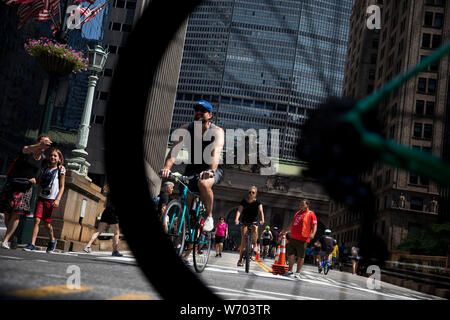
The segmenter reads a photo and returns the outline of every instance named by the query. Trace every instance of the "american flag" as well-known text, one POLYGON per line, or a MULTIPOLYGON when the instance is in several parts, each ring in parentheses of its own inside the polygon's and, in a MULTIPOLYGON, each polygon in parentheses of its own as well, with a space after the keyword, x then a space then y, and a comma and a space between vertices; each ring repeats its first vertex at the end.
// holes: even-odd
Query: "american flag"
POLYGON ((79 23, 78 26, 82 26, 84 23, 88 22, 92 19, 99 13, 100 13, 103 8, 108 4, 109 0, 106 0, 103 4, 99 5, 90 11, 89 7, 78 7, 78 10, 80 10, 80 17, 84 17, 84 20, 79 23))
POLYGON ((10 6, 18 4, 23 4, 30 3, 35 1, 37 0, 6 0, 5 3, 5 4, 10 6))
POLYGON ((94 4, 95 2, 95 0, 73 0, 71 4, 74 5, 79 4, 77 3, 89 2, 90 4, 94 4))
POLYGON ((92 10, 90 12, 86 17, 86 18, 83 22, 83 24, 89 21, 95 17, 105 6, 108 2, 109 1, 105 1, 104 4, 98 6, 92 10))
POLYGON ((20 30, 23 26, 29 19, 33 17, 36 21, 40 22, 51 21, 55 16, 59 15, 60 7, 60 0, 37 0, 31 3, 21 4, 18 9, 19 20, 18 29, 20 30))

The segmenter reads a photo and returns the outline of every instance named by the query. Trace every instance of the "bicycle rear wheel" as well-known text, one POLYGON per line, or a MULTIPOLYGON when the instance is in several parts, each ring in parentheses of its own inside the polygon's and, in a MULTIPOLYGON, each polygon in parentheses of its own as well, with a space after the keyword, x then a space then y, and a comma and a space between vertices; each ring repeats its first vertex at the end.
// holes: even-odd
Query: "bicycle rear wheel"
MULTIPOLYGON (((251 258, 252 256, 252 241, 251 237, 247 236, 246 248, 246 252, 245 254, 246 258, 245 265, 245 272, 248 273, 249 271, 251 258)), ((251 231, 249 227, 247 231, 251 236, 251 231)))
POLYGON ((211 248, 211 232, 206 232, 203 236, 202 233, 198 234, 198 230, 194 241, 193 260, 195 270, 200 274, 205 268, 209 259, 211 248))
POLYGON ((161 221, 164 230, 172 244, 176 252, 180 257, 183 252, 185 244, 186 223, 186 219, 182 219, 182 207, 181 203, 177 200, 173 200, 168 204, 161 221))

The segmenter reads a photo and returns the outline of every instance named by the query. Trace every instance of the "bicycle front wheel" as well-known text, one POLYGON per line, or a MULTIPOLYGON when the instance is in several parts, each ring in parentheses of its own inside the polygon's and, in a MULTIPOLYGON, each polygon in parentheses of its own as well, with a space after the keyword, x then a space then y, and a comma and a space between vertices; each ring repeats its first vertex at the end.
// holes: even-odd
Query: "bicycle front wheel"
POLYGON ((181 204, 178 200, 173 200, 168 204, 161 221, 164 230, 172 244, 176 252, 180 257, 183 252, 185 244, 186 223, 186 219, 183 219, 182 215, 183 211, 183 208, 181 204))
POLYGON ((200 274, 205 268, 209 259, 211 247, 211 232, 207 232, 198 234, 198 230, 194 241, 193 260, 195 270, 200 274))

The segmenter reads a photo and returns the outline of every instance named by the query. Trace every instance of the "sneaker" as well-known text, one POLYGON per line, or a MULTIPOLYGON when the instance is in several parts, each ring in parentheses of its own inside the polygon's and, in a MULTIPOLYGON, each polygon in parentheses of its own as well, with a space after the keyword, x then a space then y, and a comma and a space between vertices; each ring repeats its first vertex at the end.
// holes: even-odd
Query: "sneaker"
POLYGON ((46 252, 49 253, 55 252, 54 251, 56 247, 57 240, 56 239, 54 240, 49 242, 46 252))
POLYGON ((7 242, 2 242, 1 247, 1 248, 6 249, 10 249, 10 248, 7 242))
POLYGON ((302 279, 301 274, 300 272, 297 272, 293 274, 293 277, 298 279, 302 279))
POLYGON ((203 228, 203 231, 210 232, 212 229, 213 231, 214 225, 213 219, 210 215, 205 221, 203 228))
POLYGON ((22 250, 27 251, 32 251, 36 250, 35 245, 31 244, 29 244, 22 250))
POLYGON ((294 276, 293 275, 293 272, 292 271, 288 271, 284 274, 283 275, 283 276, 290 277, 294 276))
POLYGON ((192 263, 188 260, 183 257, 182 260, 185 265, 189 267, 193 266, 192 265, 192 263))
POLYGON ((92 249, 89 247, 85 246, 83 250, 84 252, 88 253, 92 253, 92 249))
POLYGON ((222 257, 222 255, 223 254, 219 253, 219 257, 222 257))
POLYGON ((243 266, 242 260, 240 260, 237 262, 237 266, 243 266))
POLYGON ((112 256, 118 257, 122 257, 124 255, 122 254, 118 251, 113 251, 112 254, 112 256))

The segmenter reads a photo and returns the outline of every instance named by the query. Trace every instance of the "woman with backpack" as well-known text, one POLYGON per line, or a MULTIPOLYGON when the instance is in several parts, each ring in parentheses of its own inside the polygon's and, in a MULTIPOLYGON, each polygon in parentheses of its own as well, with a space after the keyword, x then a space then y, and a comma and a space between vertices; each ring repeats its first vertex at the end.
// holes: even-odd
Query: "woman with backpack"
POLYGON ((35 218, 31 243, 24 248, 25 251, 32 251, 36 249, 35 244, 38 233, 41 220, 45 221, 44 225, 48 233, 50 241, 46 251, 48 253, 53 252, 56 246, 56 240, 53 233, 53 229, 51 224, 53 212, 59 205, 64 190, 66 169, 63 167, 64 157, 59 149, 52 149, 49 157, 41 171, 38 181, 40 188, 39 196, 36 202, 34 217, 35 218))
POLYGON ((48 149, 52 143, 50 137, 45 134, 41 134, 33 145, 24 146, 20 154, 16 159, 10 168, 7 173, 7 180, 0 194, 0 212, 5 213, 5 220, 7 227, 7 231, 0 248, 6 249, 10 249, 9 242, 15 231, 19 223, 20 216, 30 213, 31 207, 31 202, 33 187, 36 183, 36 178, 41 168, 42 163, 45 159, 44 151, 48 149))

